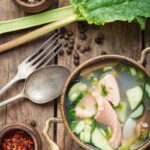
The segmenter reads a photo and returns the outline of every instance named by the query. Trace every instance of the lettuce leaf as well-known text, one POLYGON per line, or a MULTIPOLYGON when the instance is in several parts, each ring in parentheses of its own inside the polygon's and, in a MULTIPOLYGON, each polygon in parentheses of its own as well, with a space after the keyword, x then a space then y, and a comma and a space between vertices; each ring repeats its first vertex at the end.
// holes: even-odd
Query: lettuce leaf
POLYGON ((72 5, 73 5, 76 10, 76 12, 79 16, 83 16, 88 23, 91 24, 99 25, 103 25, 106 23, 117 21, 126 21, 130 22, 134 21, 140 24, 141 28, 144 29, 145 27, 146 18, 149 17, 150 17, 150 0, 71 0, 72 5))

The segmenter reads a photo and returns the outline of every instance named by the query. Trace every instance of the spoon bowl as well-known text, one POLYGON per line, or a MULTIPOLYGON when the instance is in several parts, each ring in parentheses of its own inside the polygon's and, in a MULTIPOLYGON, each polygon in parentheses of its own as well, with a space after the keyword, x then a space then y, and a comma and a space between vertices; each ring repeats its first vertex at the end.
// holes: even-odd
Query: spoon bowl
POLYGON ((54 66, 49 66, 38 70, 30 76, 29 77, 26 81, 24 91, 24 93, 28 99, 29 99, 35 103, 41 104, 44 103, 48 102, 58 97, 61 93, 64 85, 70 73, 69 69, 63 66, 52 65, 54 66))
POLYGON ((43 104, 51 101, 60 96, 64 85, 67 79, 70 74, 70 70, 67 67, 58 65, 49 65, 51 66, 44 67, 37 70, 33 73, 26 79, 24 87, 22 92, 16 96, 0 103, 0 107, 2 107, 6 105, 22 98, 26 98, 30 100, 35 103, 39 104, 43 104))

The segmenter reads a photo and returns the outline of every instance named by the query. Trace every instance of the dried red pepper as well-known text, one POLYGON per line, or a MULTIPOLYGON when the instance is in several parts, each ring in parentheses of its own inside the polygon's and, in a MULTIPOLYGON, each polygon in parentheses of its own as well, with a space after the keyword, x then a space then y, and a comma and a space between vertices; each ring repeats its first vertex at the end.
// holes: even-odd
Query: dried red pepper
POLYGON ((21 130, 15 130, 13 131, 12 131, 8 134, 6 135, 2 141, 2 150, 34 150, 34 142, 30 135, 27 135, 29 134, 21 130))

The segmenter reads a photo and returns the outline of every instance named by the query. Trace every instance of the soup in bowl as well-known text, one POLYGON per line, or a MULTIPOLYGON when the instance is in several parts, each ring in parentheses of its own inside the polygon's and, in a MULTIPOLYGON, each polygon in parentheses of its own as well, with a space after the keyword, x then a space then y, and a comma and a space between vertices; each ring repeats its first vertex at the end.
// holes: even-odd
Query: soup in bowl
MULTIPOLYGON (((142 56, 141 64, 133 60, 123 56, 115 55, 107 55, 105 56, 99 56, 90 60, 89 60, 81 65, 75 70, 73 72, 68 79, 64 87, 63 93, 62 93, 60 106, 62 119, 58 119, 54 118, 47 120, 47 125, 43 133, 44 137, 48 140, 48 126, 53 122, 63 122, 67 131, 74 141, 84 148, 90 150, 131 150, 139 147, 145 150, 150 144, 149 140, 150 134, 149 130, 150 126, 150 77, 147 71, 142 65, 144 61, 142 56)), ((49 138, 48 142, 51 148, 54 146, 56 150, 60 148, 56 146, 49 138)), ((144 57, 147 50, 142 53, 144 57)))

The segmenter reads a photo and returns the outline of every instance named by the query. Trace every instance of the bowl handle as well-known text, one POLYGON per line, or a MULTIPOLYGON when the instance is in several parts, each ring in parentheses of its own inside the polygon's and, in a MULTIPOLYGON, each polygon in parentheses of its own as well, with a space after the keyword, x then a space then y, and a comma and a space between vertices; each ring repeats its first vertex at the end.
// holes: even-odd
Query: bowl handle
POLYGON ((139 62, 141 65, 144 65, 146 57, 147 54, 150 53, 150 47, 145 48, 142 52, 141 57, 141 58, 139 62))
POLYGON ((48 150, 60 150, 59 146, 54 142, 51 140, 48 134, 48 133, 50 130, 51 124, 54 123, 62 123, 62 119, 58 118, 55 118, 53 117, 51 118, 46 121, 46 125, 42 133, 44 138, 45 138, 45 139, 49 146, 48 145, 48 150))

